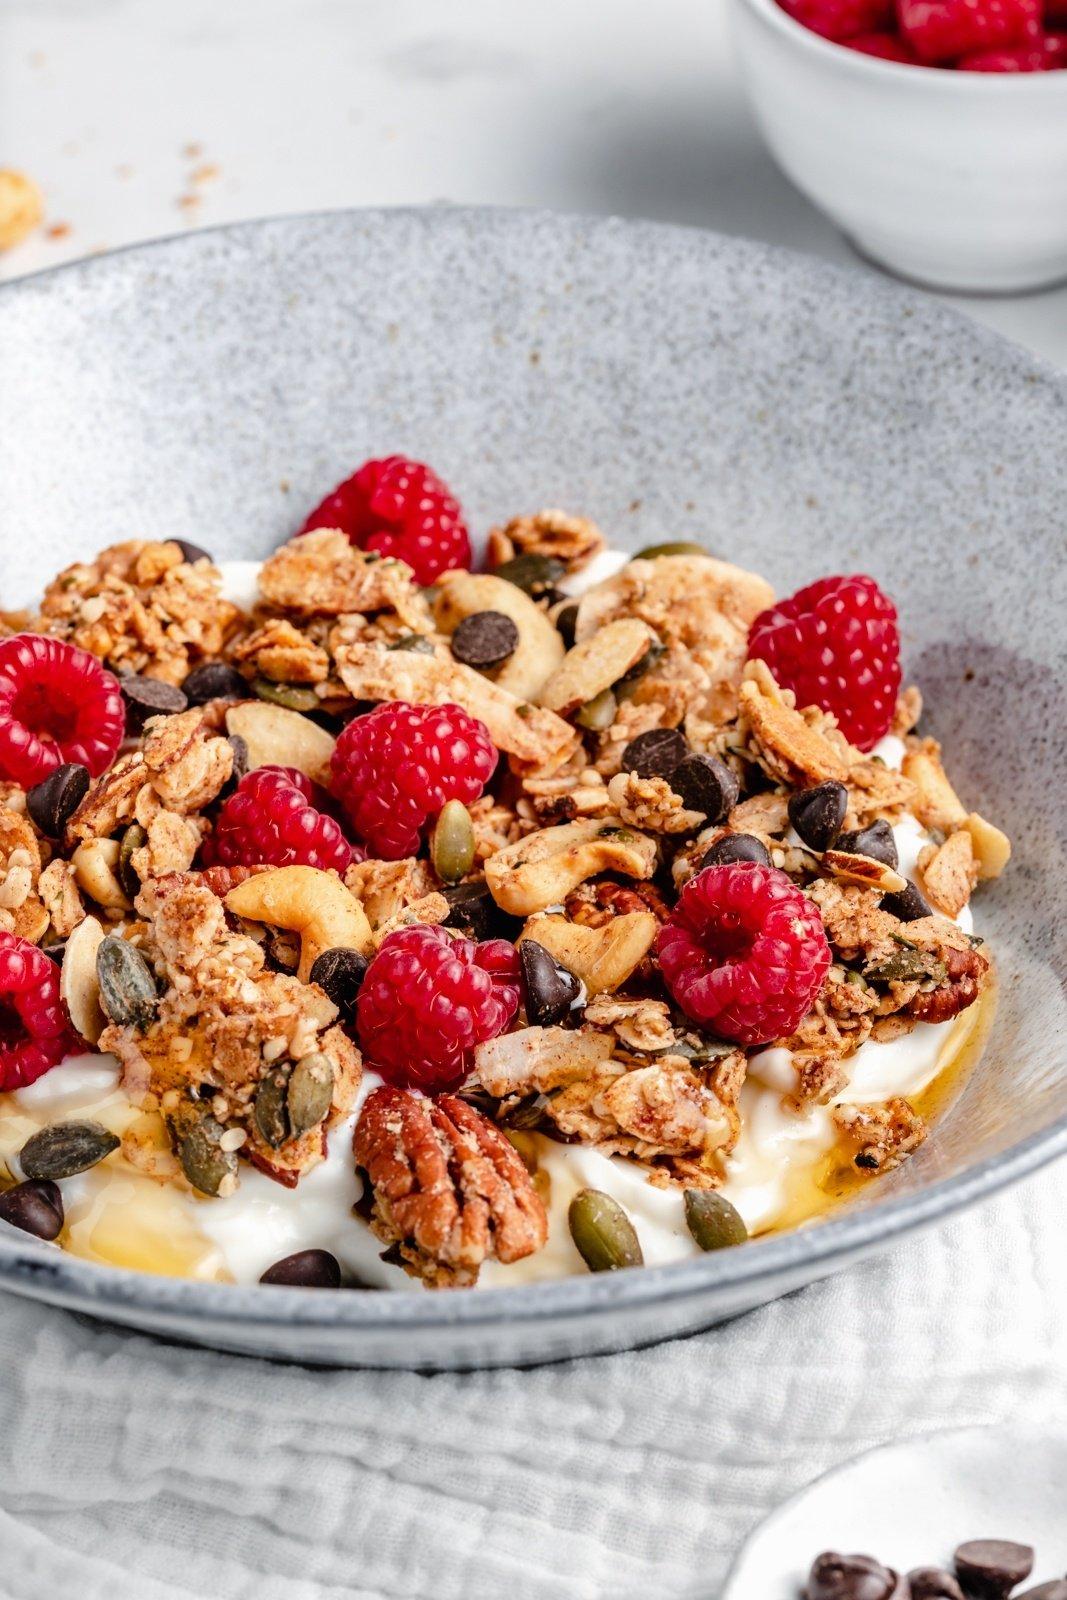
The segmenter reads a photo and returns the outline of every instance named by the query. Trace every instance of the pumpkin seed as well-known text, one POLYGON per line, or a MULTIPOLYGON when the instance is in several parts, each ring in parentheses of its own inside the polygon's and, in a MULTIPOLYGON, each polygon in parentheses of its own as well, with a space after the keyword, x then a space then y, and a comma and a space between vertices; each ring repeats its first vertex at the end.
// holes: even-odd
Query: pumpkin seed
POLYGON ((472 820, 465 806, 459 800, 449 800, 442 809, 433 831, 431 858, 435 872, 443 883, 455 884, 471 870, 475 853, 475 841, 472 820))
POLYGON ((100 998, 103 1009, 112 1022, 122 1025, 130 1025, 142 1030, 147 1029, 155 1017, 159 1002, 155 979, 145 959, 134 945, 118 936, 110 935, 101 942, 96 957, 97 974, 100 986, 100 998))
POLYGON ((702 1251, 712 1251, 744 1243, 748 1237, 747 1227, 739 1212, 725 1197, 713 1191, 687 1189, 684 1193, 684 1204, 686 1223, 694 1240, 702 1251))
POLYGON ((534 598, 551 590, 564 576, 567 570, 564 562, 554 557, 527 553, 513 558, 493 569, 493 576, 507 580, 534 598))
POLYGON ((274 1066, 260 1080, 254 1100, 254 1117, 257 1129, 264 1141, 273 1148, 283 1145, 290 1136, 290 1126, 287 1099, 290 1070, 288 1066, 274 1066))
POLYGON ((329 1057, 320 1052, 314 1052, 298 1061, 290 1074, 286 1099, 286 1105, 292 1138, 296 1138, 322 1123, 331 1108, 334 1086, 334 1066, 329 1057))
POLYGON ((617 700, 611 689, 607 687, 583 705, 575 715, 575 721, 582 727, 591 731, 602 732, 609 728, 614 721, 617 710, 617 700))
POLYGON ((288 684, 280 684, 258 676, 251 684, 252 691, 256 697, 268 703, 275 704, 296 712, 305 713, 319 709, 321 705, 321 701, 311 688, 288 684))
POLYGON ((90 1169, 119 1147, 120 1139, 97 1121, 57 1123, 41 1130, 30 1138, 20 1151, 19 1163, 27 1179, 63 1179, 90 1169))
POLYGON ((931 954, 909 945, 902 945, 898 950, 881 961, 864 968, 864 976, 875 982, 888 983, 896 981, 904 982, 931 979, 940 984, 947 981, 947 970, 944 963, 931 954))
POLYGON ((132 856, 134 852, 143 848, 149 842, 146 830, 137 823, 132 823, 122 835, 117 873, 121 885, 129 900, 134 900, 141 886, 139 877, 132 865, 132 856))
POLYGON ((636 1231, 623 1208, 609 1194, 593 1189, 583 1189, 573 1197, 568 1212, 568 1223, 574 1243, 591 1272, 612 1271, 643 1265, 643 1255, 636 1231))
POLYGON ((236 1153, 222 1148, 220 1143, 225 1129, 209 1112, 204 1112, 185 1123, 178 1141, 177 1154, 183 1173, 191 1185, 202 1193, 217 1196, 225 1187, 228 1191, 234 1186, 226 1180, 236 1180, 238 1162, 236 1153))
POLYGON ((662 542, 645 547, 638 552, 632 559, 649 560, 667 556, 688 555, 698 555, 710 558, 710 552, 702 545, 694 541, 675 540, 662 542))
POLYGON ((386 648, 391 652, 400 651, 430 655, 435 654, 433 643, 426 636, 414 633, 410 633, 400 637, 386 648))

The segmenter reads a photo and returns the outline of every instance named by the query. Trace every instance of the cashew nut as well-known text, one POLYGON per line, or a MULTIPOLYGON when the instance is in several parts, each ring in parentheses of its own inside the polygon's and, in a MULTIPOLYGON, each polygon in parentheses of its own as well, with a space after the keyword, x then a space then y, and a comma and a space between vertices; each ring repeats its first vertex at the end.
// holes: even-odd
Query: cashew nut
POLYGON ((977 862, 979 880, 996 879, 1005 868, 1011 856, 1011 842, 1001 830, 976 813, 970 813, 962 825, 970 835, 974 855, 977 862))
POLYGON ((439 583, 440 593, 435 606, 435 619, 439 630, 450 635, 465 617, 484 611, 494 611, 509 617, 519 630, 519 642, 515 650, 494 675, 495 683, 524 700, 535 700, 541 688, 564 659, 565 648, 558 631, 531 598, 514 584, 494 576, 454 571, 442 574, 439 583))
POLYGON ((519 938, 520 943, 527 938, 535 939, 559 962, 583 982, 589 995, 614 991, 629 978, 652 946, 660 924, 651 912, 631 912, 614 918, 597 928, 576 924, 557 914, 535 916, 528 921, 519 938))
POLYGON ((901 773, 915 785, 917 793, 912 808, 923 827, 948 834, 964 825, 967 817, 966 810, 946 774, 942 765, 940 747, 934 739, 927 739, 906 750, 902 763, 901 773))
POLYGON ((647 624, 634 617, 611 622, 591 637, 575 645, 564 657, 562 662, 543 686, 537 698, 540 705, 566 717, 619 680, 634 667, 657 641, 657 636, 647 624))
POLYGON ((120 841, 113 839, 94 839, 81 843, 70 856, 79 888, 100 906, 109 910, 130 910, 131 905, 117 877, 120 849, 120 841))
POLYGON ((288 866, 257 874, 229 891, 223 902, 235 915, 299 933, 301 945, 298 977, 306 982, 315 959, 326 950, 339 947, 355 949, 368 956, 373 952, 373 934, 362 906, 338 878, 326 871, 306 866, 288 866))
POLYGON ((261 701, 248 701, 231 706, 226 713, 226 731, 242 738, 248 747, 248 765, 250 770, 265 765, 281 765, 296 768, 315 782, 327 785, 330 775, 330 763, 335 741, 327 731, 302 714, 261 701))
POLYGON ((650 836, 612 821, 586 819, 538 831, 496 853, 485 862, 485 879, 496 904, 511 914, 525 916, 559 903, 579 884, 598 873, 616 871, 641 880, 653 877, 657 860, 657 845, 650 836))

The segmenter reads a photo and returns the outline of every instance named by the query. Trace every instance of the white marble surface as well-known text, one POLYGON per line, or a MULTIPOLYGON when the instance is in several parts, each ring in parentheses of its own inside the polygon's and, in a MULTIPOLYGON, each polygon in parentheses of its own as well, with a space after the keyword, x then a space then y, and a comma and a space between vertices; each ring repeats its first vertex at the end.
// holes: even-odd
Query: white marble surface
MULTIPOLYGON (((534 7, 512 0, 0 0, 0 162, 33 173, 46 193, 50 224, 69 227, 60 237, 39 236, 0 258, 0 278, 10 278, 89 253, 180 230, 268 213, 374 203, 489 202, 650 216, 761 237, 847 263, 855 260, 845 242, 779 174, 760 143, 736 79, 725 0, 544 0, 534 7)), ((1017 299, 957 301, 969 314, 1067 366, 1067 288, 1017 299)))

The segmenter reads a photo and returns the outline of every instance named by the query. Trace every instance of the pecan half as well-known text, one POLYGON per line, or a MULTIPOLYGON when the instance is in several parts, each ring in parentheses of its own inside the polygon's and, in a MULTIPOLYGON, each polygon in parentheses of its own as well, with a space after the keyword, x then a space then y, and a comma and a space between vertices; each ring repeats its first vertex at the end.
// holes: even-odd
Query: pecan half
POLYGON ((434 1102, 417 1093, 386 1086, 375 1090, 366 1100, 354 1134, 356 1164, 366 1172, 373 1196, 370 1224, 377 1237, 397 1248, 407 1271, 433 1287, 467 1287, 475 1283, 482 1262, 491 1256, 510 1264, 540 1249, 547 1238, 547 1216, 522 1161, 510 1142, 482 1115, 457 1097, 445 1094, 434 1102))
POLYGON ((989 968, 988 959, 974 948, 956 948, 943 944, 938 953, 947 970, 947 980, 933 989, 916 993, 906 1008, 909 1015, 926 1022, 944 1022, 952 1019, 976 1001, 989 968))

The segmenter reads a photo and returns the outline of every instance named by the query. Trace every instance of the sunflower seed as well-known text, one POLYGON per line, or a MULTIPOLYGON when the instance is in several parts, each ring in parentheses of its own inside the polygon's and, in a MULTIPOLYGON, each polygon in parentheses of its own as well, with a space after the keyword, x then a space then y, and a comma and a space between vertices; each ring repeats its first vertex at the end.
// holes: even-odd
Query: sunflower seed
POLYGON ((694 1240, 702 1251, 711 1251, 744 1243, 748 1237, 748 1230, 739 1212, 725 1197, 712 1191, 688 1189, 684 1193, 684 1207, 687 1226, 694 1240))
POLYGON ((296 1138, 322 1123, 331 1108, 335 1076, 333 1063, 323 1052, 313 1052, 296 1063, 289 1077, 286 1101, 291 1137, 296 1138))
POLYGON ((62 1179, 89 1170, 120 1146, 120 1139, 97 1121, 58 1123, 43 1129, 29 1139, 19 1152, 19 1164, 26 1177, 32 1179, 62 1179))
POLYGON ((46 779, 29 789, 26 795, 26 809, 32 821, 47 838, 56 839, 60 837, 66 824, 88 791, 91 779, 87 767, 77 763, 67 763, 56 768, 46 779))
POLYGON ((475 841, 472 820, 465 806, 459 800, 449 800, 442 809, 433 830, 431 845, 431 860, 438 877, 445 884, 455 884, 472 869, 475 852, 475 841))
POLYGON ((18 1184, 0 1194, 0 1219, 42 1240, 53 1241, 62 1230, 65 1218, 61 1192, 57 1184, 50 1180, 31 1180, 18 1184))
POLYGON ((612 1271, 643 1265, 643 1255, 636 1231, 623 1208, 609 1195, 601 1191, 587 1188, 579 1191, 571 1201, 568 1212, 569 1229, 576 1247, 591 1272, 612 1271))
POLYGON ((111 934, 102 941, 97 951, 96 962, 102 1008, 112 1022, 144 1030, 149 1027, 157 1012, 159 1000, 154 977, 143 955, 128 941, 111 934))

